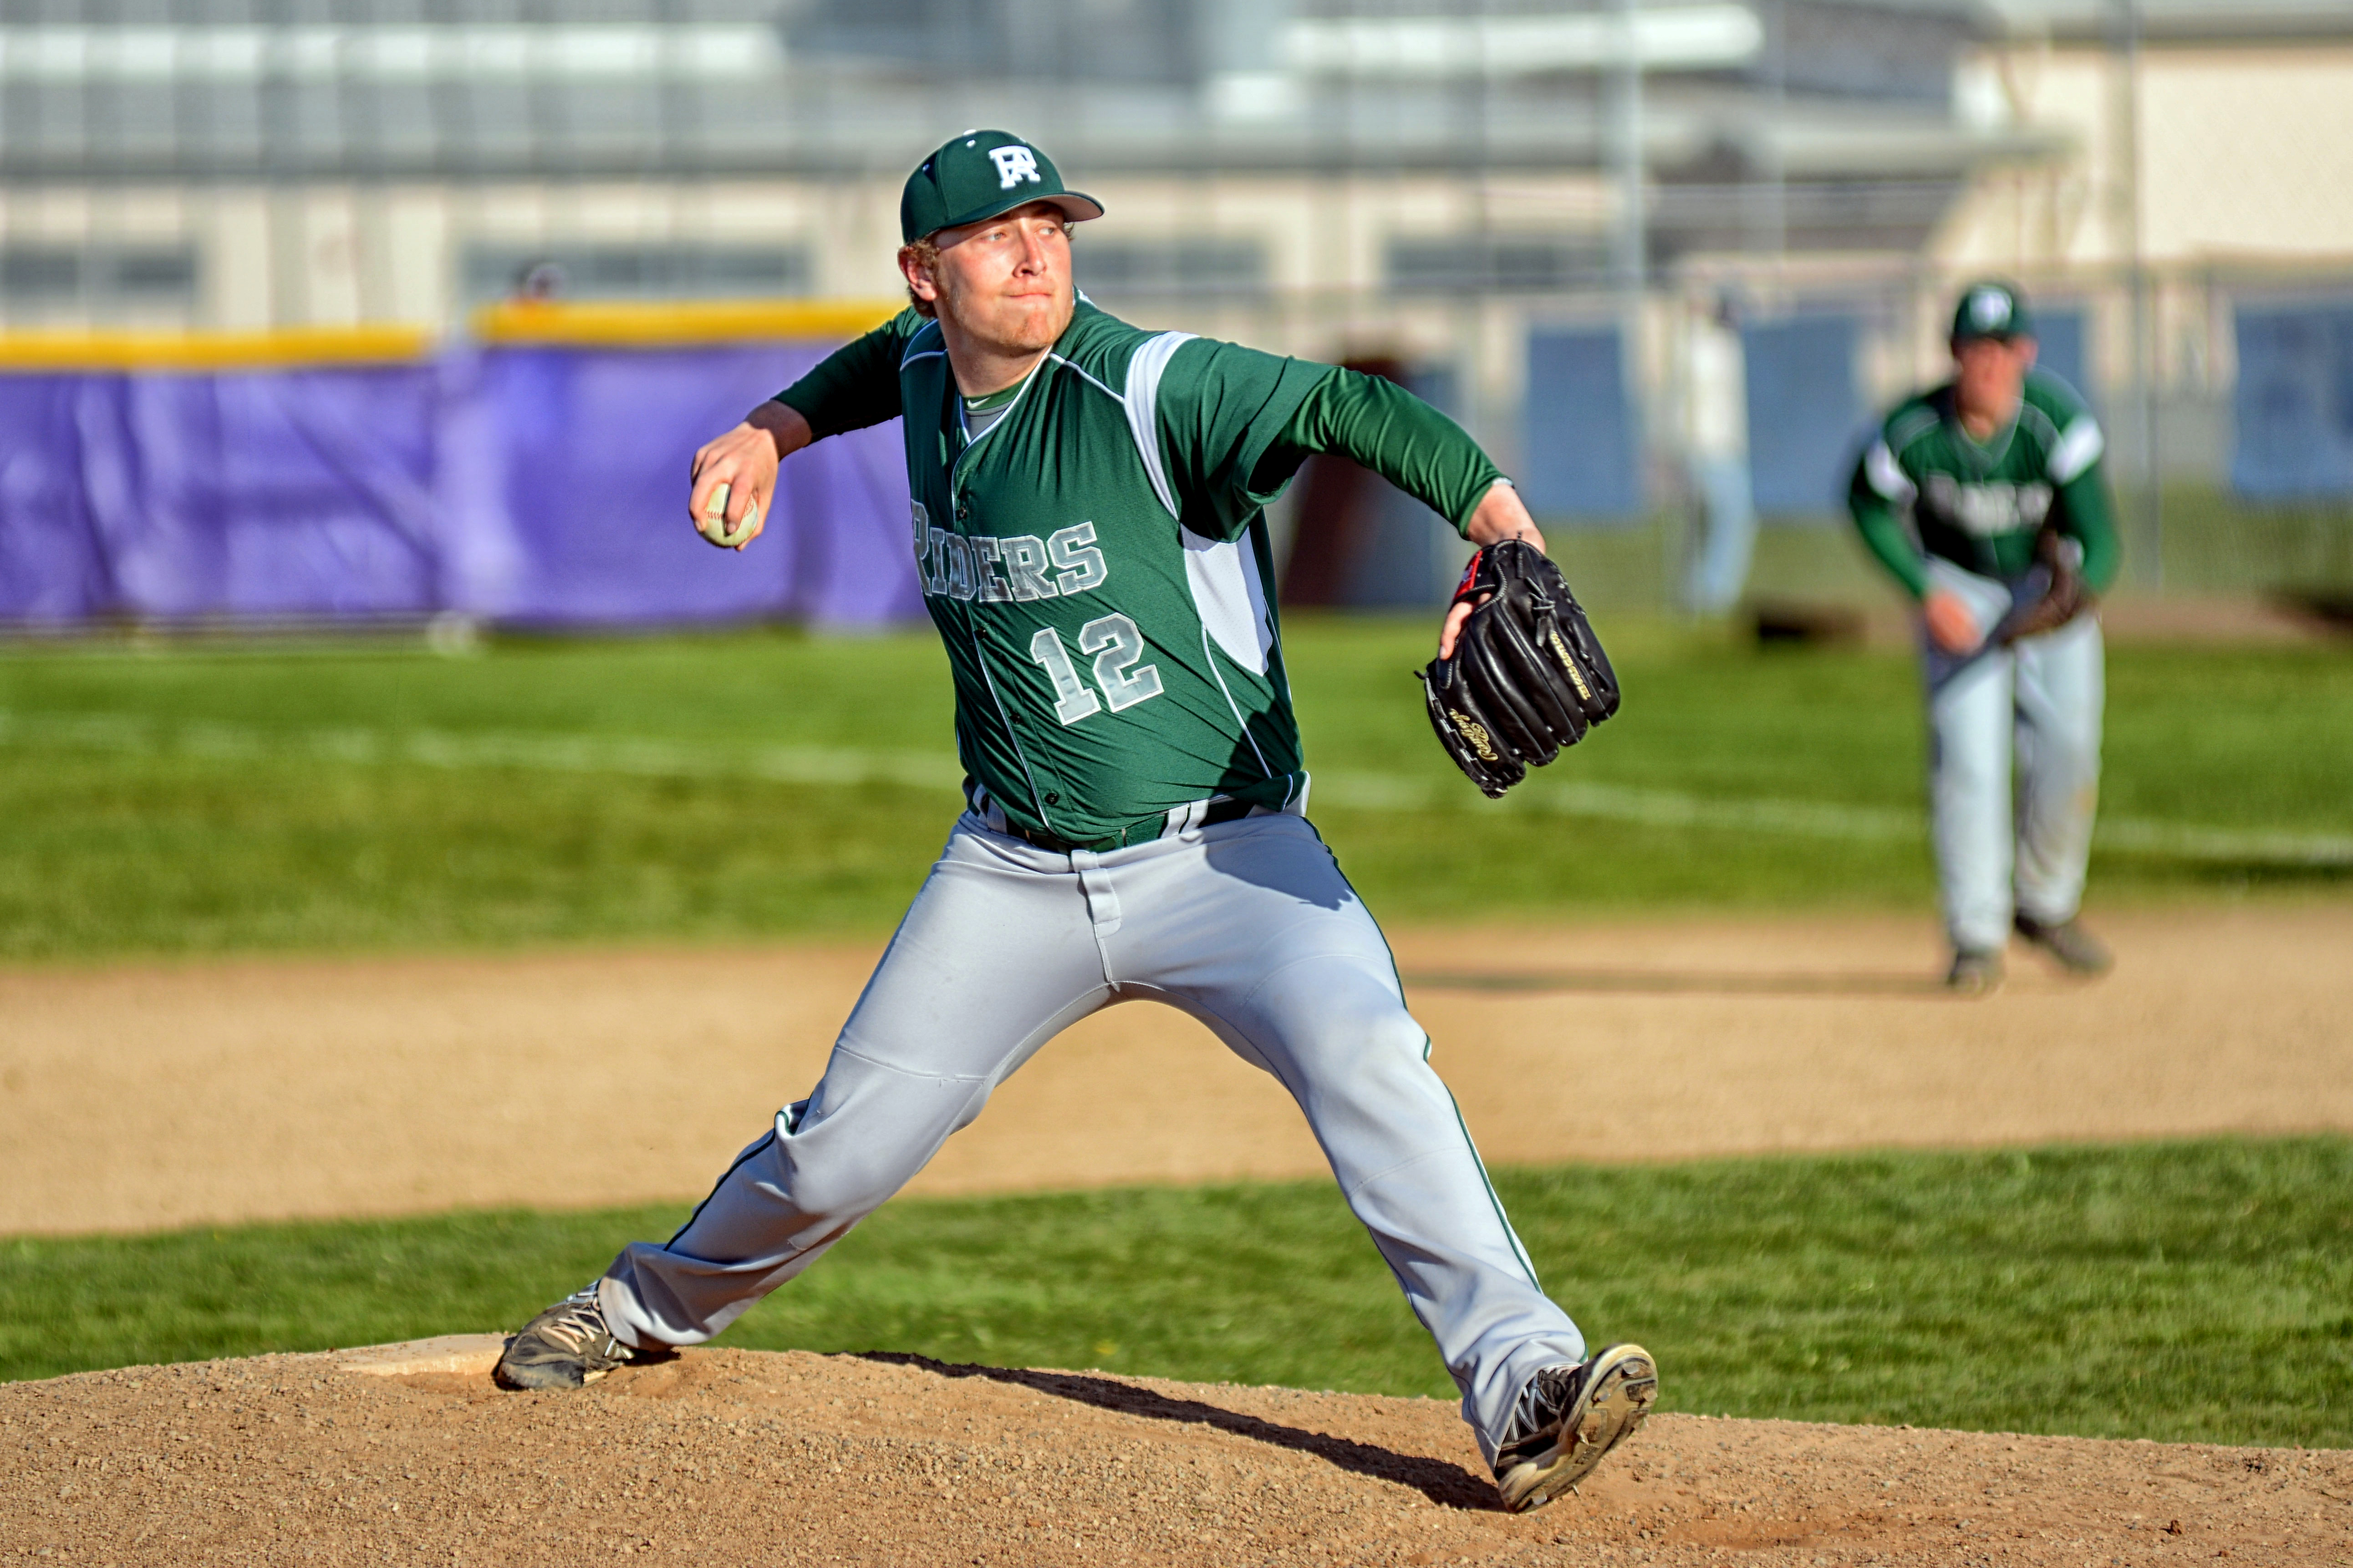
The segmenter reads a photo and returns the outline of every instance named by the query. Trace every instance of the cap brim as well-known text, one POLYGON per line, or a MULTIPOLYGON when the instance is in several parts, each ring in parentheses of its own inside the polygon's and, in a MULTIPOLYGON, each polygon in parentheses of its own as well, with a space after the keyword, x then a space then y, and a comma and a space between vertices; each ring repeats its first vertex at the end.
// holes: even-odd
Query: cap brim
POLYGON ((966 226, 986 221, 1023 206, 1041 202, 1057 205, 1071 222, 1087 221, 1104 216, 1105 209, 1097 200, 1082 193, 1064 192, 1057 194, 1033 195, 1016 193, 1003 200, 954 219, 931 232, 936 234, 949 228, 966 226))

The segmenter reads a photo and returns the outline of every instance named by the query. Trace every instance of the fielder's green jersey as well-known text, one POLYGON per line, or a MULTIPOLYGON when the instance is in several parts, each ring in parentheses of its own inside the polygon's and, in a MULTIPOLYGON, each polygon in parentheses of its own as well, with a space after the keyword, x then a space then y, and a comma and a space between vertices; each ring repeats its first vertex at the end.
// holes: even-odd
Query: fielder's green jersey
POLYGON ((945 643, 957 692, 957 743, 975 802, 983 789, 1013 821, 1092 848, 1144 841, 1198 816, 1213 798, 1296 810, 1308 784, 1279 646, 1272 564, 1262 511, 1309 450, 1347 449, 1462 525, 1498 472, 1455 426, 1400 392, 1335 395, 1334 384, 1380 385, 1342 371, 1180 333, 1140 331, 1082 301, 1069 328, 1005 407, 987 398, 966 416, 937 325, 909 310, 835 354, 779 396, 821 437, 903 416, 914 552, 927 607, 945 643), (1324 431, 1326 425, 1375 431, 1364 452, 1324 431))
POLYGON ((1891 414, 1856 467, 1850 487, 1850 510, 1872 550, 1917 597, 1928 588, 1926 557, 1942 558, 1980 575, 2009 581, 2032 566, 2035 537, 2046 521, 2082 544, 2084 578, 2094 591, 2105 592, 2116 575, 2119 554, 2101 462, 2105 441, 2100 427, 2073 389, 2054 374, 2029 371, 2017 416, 1985 445, 1970 437, 1959 422, 1949 384, 1906 401, 1891 414))

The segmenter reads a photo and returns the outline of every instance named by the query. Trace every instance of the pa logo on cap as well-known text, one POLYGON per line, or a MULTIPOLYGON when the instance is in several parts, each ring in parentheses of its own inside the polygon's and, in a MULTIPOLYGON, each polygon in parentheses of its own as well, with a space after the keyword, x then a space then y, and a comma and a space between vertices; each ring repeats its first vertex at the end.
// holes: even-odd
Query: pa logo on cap
POLYGON ((992 148, 988 153, 999 176, 1001 189, 1013 190, 1023 179, 1034 184, 1042 184, 1035 153, 1028 146, 1016 144, 992 148))
POLYGON ((1969 321, 1978 332, 1997 333, 2010 325, 2012 310, 2011 301, 2006 290, 1987 287, 1975 289, 1970 296, 1968 307, 1969 321))

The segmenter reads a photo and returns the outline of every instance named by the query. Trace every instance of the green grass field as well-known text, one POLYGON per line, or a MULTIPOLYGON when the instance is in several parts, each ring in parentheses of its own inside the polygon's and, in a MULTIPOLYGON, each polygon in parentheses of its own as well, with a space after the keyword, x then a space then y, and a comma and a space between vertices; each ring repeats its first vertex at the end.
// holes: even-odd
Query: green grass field
MULTIPOLYGON (((2353 509, 2339 501, 2252 503, 2210 483, 2173 479, 2166 483, 2160 509, 2153 517, 2145 490, 2129 485, 2118 495, 2125 591, 2228 595, 2343 595, 2353 592, 2353 509)), ((1746 588, 1752 599, 1878 606, 1888 603, 1889 581, 1841 510, 1770 518, 1759 531, 1746 588)), ((1605 605, 1665 607, 1679 603, 1694 521, 1670 508, 1634 526, 1579 527, 1574 520, 1546 520, 1546 526, 1583 598, 1605 605)))
MULTIPOLYGON (((1979 1153, 1912 1153, 1500 1173, 1497 1183, 1548 1287, 1597 1338, 1639 1338, 1662 1357, 1666 1408, 1709 1413, 2209 1441, 2341 1446, 2353 1439, 2353 1139, 2316 1138, 1979 1153)), ((723 1342, 747 1347, 911 1352, 938 1358, 1376 1392, 1451 1394, 1451 1386, 1381 1262, 1327 1182, 894 1203, 733 1330, 723 1342)), ((0 1244, 0 1378, 130 1363, 345 1345, 515 1323, 600 1269, 621 1240, 665 1236, 684 1213, 678 1206, 550 1216, 509 1213, 0 1244)))
MULTIPOLYGON (((950 700, 940 652, 929 632, 866 639, 744 632, 627 641, 496 641, 483 657, 448 660, 399 647, 188 652, 10 651, 0 665, 0 958, 93 957, 140 952, 480 946, 583 940, 682 940, 886 931, 915 888, 955 808, 950 700)), ((1656 907, 1927 906, 1931 879, 1919 815, 1922 731, 1912 660, 1892 650, 1757 651, 1718 632, 1637 620, 1603 626, 1624 674, 1626 710, 1587 744, 1494 807, 1453 775, 1426 730, 1410 671, 1427 657, 1428 620, 1298 619, 1288 641, 1323 828, 1377 912, 1394 921, 1503 912, 1556 918, 1656 907)), ((2116 649, 2111 661, 2105 818, 2256 832, 2353 835, 2353 658, 2336 647, 2116 649)), ((2252 888, 2340 895, 2353 886, 2348 868, 2104 847, 2094 865, 2094 900, 2235 895, 2252 888)))
MULTIPOLYGON (((84 960, 144 952, 385 949, 881 933, 911 896, 955 810, 948 687, 929 634, 853 639, 754 631, 621 641, 496 640, 480 657, 449 659, 396 646, 11 652, 0 663, 0 959, 84 960)), ((1641 1336, 1665 1358, 1670 1405, 1687 1410, 2129 1436, 2333 1445, 2353 1438, 2353 1141, 2318 1139, 1994 1154, 1922 1154, 1504 1173, 1499 1182, 1548 1283, 1599 1337, 1641 1336)), ((1377 911, 1392 922, 1509 914, 1556 920, 1675 908, 1928 907, 1916 673, 1902 653, 1853 649, 1770 653, 1665 621, 1604 623, 1628 695, 1622 716, 1498 808, 1455 778, 1426 731, 1410 671, 1427 656, 1427 621, 1298 619, 1288 638, 1323 829, 1377 911)), ((1440 1394, 1448 1384, 1379 1262, 1324 1183, 893 1204, 730 1342, 1440 1394)), ((108 1238, 0 1240, 0 1377, 511 1325, 600 1268, 620 1239, 667 1234, 678 1209, 579 1215, 480 1214, 108 1238)), ((2353 657, 2321 647, 2121 648, 2111 656, 2105 821, 2146 828, 2094 856, 2094 901, 2346 895, 2353 871, 2263 851, 2254 836, 2353 837, 2353 657), (2182 826, 2219 832, 2195 855, 2161 847, 2182 826)))

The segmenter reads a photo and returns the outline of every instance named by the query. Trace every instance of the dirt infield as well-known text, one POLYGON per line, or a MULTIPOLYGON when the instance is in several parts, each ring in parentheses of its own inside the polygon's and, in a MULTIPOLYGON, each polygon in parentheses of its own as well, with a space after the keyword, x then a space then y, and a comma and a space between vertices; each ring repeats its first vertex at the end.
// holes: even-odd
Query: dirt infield
MULTIPOLYGON (((96 1563, 581 1563, 934 1564, 1948 1564, 2107 1568, 2179 1563, 2353 1563, 2353 1455, 1661 1416, 1576 1496, 1528 1518, 1504 1515, 1451 1404, 850 1356, 706 1350, 627 1370, 578 1395, 501 1394, 481 1373, 479 1348, 435 1371, 360 1376, 347 1355, 277 1356, 0 1384, 0 1558, 96 1563)), ((871 961, 871 949, 762 949, 0 971, 0 1233, 142 1228, 201 1220, 431 1209, 459 1204, 586 1205, 691 1194, 779 1100, 807 1087, 871 961)), ((1490 1158, 1624 1160, 1728 1152, 2353 1127, 2343 1020, 2353 1016, 2353 908, 2313 905, 2113 916, 2117 973, 2086 986, 2013 954, 2013 984, 1985 1003, 1941 994, 1933 932, 1915 923, 1855 919, 1403 933, 1398 952, 1416 1008, 1490 1158), (1599 1134, 1572 1107, 1599 1093, 1619 1109, 1599 1134)), ((923 1188, 961 1191, 1320 1172, 1319 1155, 1280 1090, 1169 1010, 1115 1007, 1045 1051, 924 1175, 923 1188)))
MULTIPOLYGON (((781 1103, 807 1092, 874 958, 873 948, 780 948, 428 959, 288 960, 0 972, 0 1234, 124 1230, 256 1218, 426 1211, 458 1205, 580 1206, 693 1197, 781 1103)), ((1935 984, 1939 947, 1926 921, 1859 918, 1599 925, 1508 931, 1404 931, 1396 943, 1412 1002, 1483 1152, 1495 1163, 1611 1161, 1882 1144, 1946 1145, 2353 1128, 2353 1082, 2343 1050, 2353 1002, 2353 905, 2116 913, 2100 922, 2120 954, 2115 973, 2090 985, 2059 979, 2028 952, 2012 953, 2012 984, 1987 1002, 1950 999, 1935 984), (1609 1095, 1614 1114, 1599 1124, 1574 1110, 1587 1095, 1609 1095)), ((1274 1085, 1171 1009, 1113 1007, 1047 1047, 912 1189, 941 1193, 1321 1173, 1324 1166, 1295 1109, 1274 1085)))
POLYGON ((288 1356, 110 1372, 0 1387, 0 1555, 84 1563, 573 1563, 629 1557, 680 1563, 1371 1565, 1625 1563, 2136 1565, 2198 1562, 2312 1564, 2353 1559, 2353 1453, 2162 1445, 1661 1415, 1602 1467, 1578 1494, 1530 1516, 1504 1515, 1453 1408, 1444 1403, 848 1357, 711 1350, 624 1372, 578 1394, 502 1394, 477 1372, 379 1378, 336 1371, 332 1356, 288 1356))

